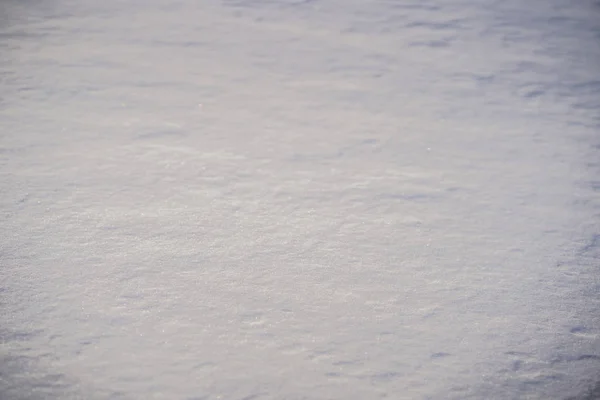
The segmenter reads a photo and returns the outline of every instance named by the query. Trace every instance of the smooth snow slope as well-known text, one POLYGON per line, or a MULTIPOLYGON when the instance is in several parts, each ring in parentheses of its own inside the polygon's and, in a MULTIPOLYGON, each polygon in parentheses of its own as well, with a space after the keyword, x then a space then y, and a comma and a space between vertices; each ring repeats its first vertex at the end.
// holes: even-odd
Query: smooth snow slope
POLYGON ((600 229, 599 139, 600 115, 600 5, 597 1, 389 0, 263 0, 179 1, 5 0, 0 3, 0 340, 0 399, 544 399, 589 398, 600 373, 600 229))

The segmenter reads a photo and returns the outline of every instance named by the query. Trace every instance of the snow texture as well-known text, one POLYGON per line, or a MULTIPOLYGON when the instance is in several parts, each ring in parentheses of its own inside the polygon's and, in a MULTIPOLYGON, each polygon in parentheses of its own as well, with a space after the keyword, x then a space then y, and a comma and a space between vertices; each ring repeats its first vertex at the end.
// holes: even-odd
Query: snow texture
POLYGON ((0 11, 0 399, 494 399, 593 399, 599 397, 600 361, 600 5, 599 1, 435 0, 261 0, 177 1, 3 0, 0 11))

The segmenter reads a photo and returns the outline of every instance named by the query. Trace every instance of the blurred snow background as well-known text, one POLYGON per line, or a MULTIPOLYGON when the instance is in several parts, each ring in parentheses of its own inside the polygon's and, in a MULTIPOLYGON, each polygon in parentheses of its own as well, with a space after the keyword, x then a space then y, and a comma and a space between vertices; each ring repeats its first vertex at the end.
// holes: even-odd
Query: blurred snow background
POLYGON ((325 0, 140 1, 1 0, 0 5, 0 366, 0 399, 546 399, 589 398, 600 375, 600 230, 599 129, 600 123, 600 5, 597 1, 325 0))

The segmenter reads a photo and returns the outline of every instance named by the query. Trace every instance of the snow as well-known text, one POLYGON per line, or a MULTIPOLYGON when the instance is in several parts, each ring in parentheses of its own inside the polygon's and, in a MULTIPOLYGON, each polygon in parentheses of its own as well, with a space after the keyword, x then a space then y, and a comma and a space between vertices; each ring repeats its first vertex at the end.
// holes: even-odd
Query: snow
POLYGON ((377 399, 544 399, 591 398, 600 372, 598 132, 600 4, 589 1, 552 0, 535 4, 515 1, 249 0, 204 2, 182 1, 10 1, 0 4, 0 209, 3 229, 0 238, 0 398, 15 399, 377 399))

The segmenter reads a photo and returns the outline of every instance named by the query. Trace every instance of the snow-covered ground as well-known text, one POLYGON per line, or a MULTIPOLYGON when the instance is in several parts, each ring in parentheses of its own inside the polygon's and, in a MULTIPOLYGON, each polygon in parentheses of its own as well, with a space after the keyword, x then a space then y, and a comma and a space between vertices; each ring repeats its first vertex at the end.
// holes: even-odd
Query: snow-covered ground
POLYGON ((600 374, 600 5, 599 1, 441 0, 180 0, 2 0, 0 7, 0 399, 523 399, 590 399, 600 374))

